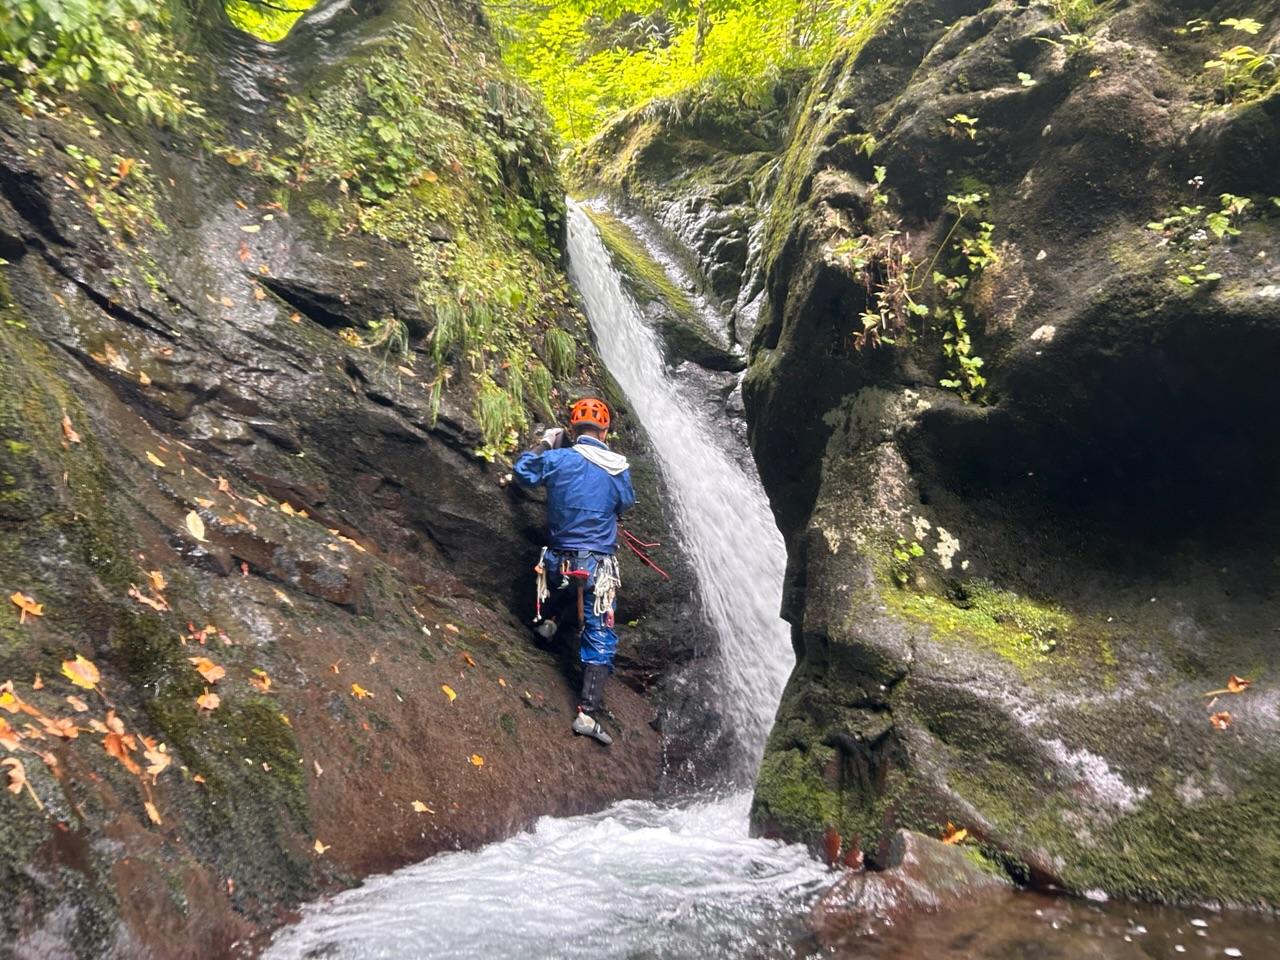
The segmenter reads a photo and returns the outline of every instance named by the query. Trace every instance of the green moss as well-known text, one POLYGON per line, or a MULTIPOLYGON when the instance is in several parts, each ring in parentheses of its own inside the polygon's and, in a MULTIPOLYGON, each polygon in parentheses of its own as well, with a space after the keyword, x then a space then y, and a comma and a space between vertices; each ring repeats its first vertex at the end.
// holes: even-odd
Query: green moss
POLYGON ((826 827, 837 823, 840 806, 838 794, 823 778, 822 769, 835 753, 829 748, 817 748, 807 751, 796 749, 767 752, 758 775, 753 802, 752 821, 780 830, 785 836, 817 842, 826 827))
POLYGON ((688 296, 671 281, 663 267, 651 258, 643 245, 628 226, 607 212, 587 209, 587 214, 599 232, 602 240, 614 263, 632 281, 634 290, 642 298, 660 301, 678 314, 681 320, 691 323, 698 323, 698 314, 688 296))
POLYGON ((1046 655, 1073 626, 1073 618, 1058 608, 1030 600, 1010 591, 1001 590, 984 580, 969 580, 961 586, 959 599, 954 599, 888 585, 881 591, 885 601, 893 612, 907 619, 930 626, 934 639, 941 641, 968 640, 994 652, 1021 669, 1027 669, 1046 661, 1046 655))

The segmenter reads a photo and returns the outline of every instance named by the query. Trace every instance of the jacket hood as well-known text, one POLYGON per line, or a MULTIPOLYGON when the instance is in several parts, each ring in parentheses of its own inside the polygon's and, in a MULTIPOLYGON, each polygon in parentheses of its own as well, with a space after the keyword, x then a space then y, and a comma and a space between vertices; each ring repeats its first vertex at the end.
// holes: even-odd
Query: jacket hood
POLYGON ((628 460, 624 455, 610 450, 599 441, 587 438, 580 438, 572 448, 590 462, 600 467, 613 476, 617 476, 629 468, 628 460))

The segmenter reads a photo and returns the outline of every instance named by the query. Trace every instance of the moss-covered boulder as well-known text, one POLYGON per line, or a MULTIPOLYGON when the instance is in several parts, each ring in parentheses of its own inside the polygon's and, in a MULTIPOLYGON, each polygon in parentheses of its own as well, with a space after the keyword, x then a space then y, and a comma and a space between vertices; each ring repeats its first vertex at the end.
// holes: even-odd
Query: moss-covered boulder
POLYGON ((1280 724, 1275 709, 1280 430, 1270 413, 1273 357, 1280 356, 1280 291, 1273 266, 1280 233, 1272 178, 1280 155, 1280 98, 1271 75, 1225 78, 1215 55, 1238 44, 1273 49, 1280 23, 1274 3, 990 3, 983 0, 903 0, 843 47, 796 111, 765 234, 768 293, 745 386, 754 452, 790 550, 785 605, 799 659, 766 751, 752 814, 757 830, 818 844, 825 829, 862 837, 873 861, 899 826, 938 836, 948 821, 967 828, 988 857, 1022 881, 1135 897, 1280 905, 1280 724))

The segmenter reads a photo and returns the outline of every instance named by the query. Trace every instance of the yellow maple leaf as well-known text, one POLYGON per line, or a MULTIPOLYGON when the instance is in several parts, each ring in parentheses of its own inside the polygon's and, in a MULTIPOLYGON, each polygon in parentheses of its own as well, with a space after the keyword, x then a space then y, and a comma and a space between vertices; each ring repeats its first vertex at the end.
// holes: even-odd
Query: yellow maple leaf
POLYGON ((78 654, 74 660, 62 661, 62 672, 74 685, 87 689, 94 689, 100 680, 100 673, 95 664, 78 654))

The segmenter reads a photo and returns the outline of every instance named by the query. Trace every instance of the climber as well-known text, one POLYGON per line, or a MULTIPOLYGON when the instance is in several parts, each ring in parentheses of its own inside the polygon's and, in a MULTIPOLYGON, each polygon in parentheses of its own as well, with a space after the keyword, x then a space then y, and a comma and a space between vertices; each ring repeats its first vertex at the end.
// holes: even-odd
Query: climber
MULTIPOLYGON (((553 584, 562 597, 576 592, 581 661, 583 666, 582 692, 572 727, 574 734, 589 736, 608 746, 613 740, 596 719, 602 713, 604 684, 612 671, 617 639, 613 629, 616 589, 619 584, 616 552, 618 517, 636 504, 626 457, 608 449, 604 439, 610 427, 610 413, 604 401, 588 397, 573 404, 570 415, 571 443, 562 428, 547 429, 538 443, 515 460, 513 476, 524 487, 546 486, 549 540, 535 569, 539 574, 539 603, 547 597, 546 583, 553 584)), ((553 636, 559 624, 550 616, 534 628, 545 638, 553 636)))

